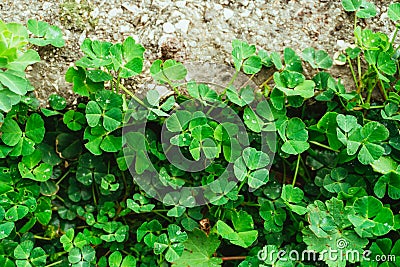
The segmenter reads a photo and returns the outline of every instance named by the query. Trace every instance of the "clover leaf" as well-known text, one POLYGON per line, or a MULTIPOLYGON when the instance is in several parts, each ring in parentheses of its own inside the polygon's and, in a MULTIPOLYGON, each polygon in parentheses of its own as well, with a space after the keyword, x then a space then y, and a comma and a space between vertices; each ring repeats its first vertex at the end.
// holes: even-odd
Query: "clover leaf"
POLYGON ((258 235, 258 231, 254 230, 254 223, 252 218, 246 211, 240 210, 242 211, 232 213, 232 221, 234 228, 233 229, 227 224, 222 220, 217 221, 216 227, 218 234, 224 238, 229 240, 233 244, 246 248, 253 244, 256 239, 258 235))
POLYGON ((389 18, 393 21, 398 22, 396 21, 400 20, 400 4, 398 3, 392 3, 388 8, 388 13, 387 13, 389 18))
POLYGON ((281 148, 285 153, 291 154, 295 155, 300 154, 307 150, 310 147, 308 141, 307 143, 308 137, 308 132, 305 128, 307 127, 302 120, 298 118, 291 118, 290 120, 286 121, 282 124, 278 130, 278 132, 284 142, 281 148))
POLYGON ((188 238, 183 244, 185 248, 180 258, 173 263, 173 267, 195 266, 204 267, 218 267, 222 263, 221 259, 213 256, 220 244, 216 234, 211 234, 207 236, 204 232, 196 228, 192 233, 188 234, 188 238))
POLYGON ((313 68, 318 69, 328 69, 332 67, 333 63, 332 59, 330 57, 327 52, 323 50, 319 50, 315 51, 315 49, 311 47, 304 49, 302 55, 303 59, 309 63, 313 68))
POLYGON ((167 229, 168 235, 164 233, 159 236, 154 244, 154 252, 157 256, 166 250, 165 257, 168 262, 175 262, 183 254, 184 248, 183 242, 187 240, 188 236, 186 232, 182 231, 180 227, 174 224, 170 224, 167 229))
POLYGON ((354 208, 355 214, 349 214, 348 218, 355 228, 355 231, 362 237, 366 237, 381 236, 386 234, 392 229, 394 224, 394 220, 393 213, 391 209, 383 206, 382 202, 372 196, 365 196, 357 199, 354 203, 354 208))
POLYGON ((17 245, 14 250, 14 257, 16 258, 16 262, 15 262, 17 266, 33 266, 37 267, 46 265, 46 260, 47 256, 44 250, 40 247, 35 247, 34 249, 34 243, 30 240, 26 240, 17 245))
POLYGON ((114 70, 119 73, 119 77, 124 78, 128 78, 141 73, 143 66, 143 54, 145 50, 143 46, 136 43, 132 37, 128 37, 128 38, 124 40, 123 44, 116 44, 111 47, 110 50, 114 70))

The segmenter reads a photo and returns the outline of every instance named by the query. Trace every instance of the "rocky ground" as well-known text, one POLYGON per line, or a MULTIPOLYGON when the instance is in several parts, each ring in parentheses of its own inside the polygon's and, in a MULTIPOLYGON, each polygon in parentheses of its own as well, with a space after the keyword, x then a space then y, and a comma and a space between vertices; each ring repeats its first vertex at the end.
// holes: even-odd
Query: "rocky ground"
MULTIPOLYGON (((65 35, 66 46, 60 49, 44 48, 39 50, 43 61, 34 65, 29 71, 31 80, 40 99, 46 99, 49 94, 56 92, 66 97, 72 103, 76 98, 69 84, 64 81, 64 75, 69 66, 82 55, 78 47, 85 38, 90 38, 115 42, 121 41, 130 35, 146 47, 147 68, 156 57, 172 58, 186 62, 210 62, 218 64, 231 65, 231 41, 236 38, 245 40, 269 51, 282 51, 286 47, 290 47, 299 52, 310 46, 328 51, 332 55, 352 42, 353 14, 345 13, 339 1, 315 0, 242 0, 203 1, 189 0, 174 1, 166 0, 159 1, 147 0, 138 1, 104 0, 73 0, 53 1, 31 0, 3 0, 0 4, 0 18, 5 21, 25 22, 31 18, 43 20, 61 27, 65 35)), ((373 19, 361 21, 361 25, 389 33, 395 28, 386 15, 386 7, 393 1, 373 1, 378 7, 378 15, 373 19)), ((140 77, 136 77, 133 84, 137 85, 149 81, 149 74, 146 70, 140 77)), ((334 72, 336 76, 348 77, 342 67, 335 67, 334 72)), ((221 68, 210 68, 208 75, 213 76, 220 75, 221 68)), ((227 72, 225 67, 223 72, 227 72)))

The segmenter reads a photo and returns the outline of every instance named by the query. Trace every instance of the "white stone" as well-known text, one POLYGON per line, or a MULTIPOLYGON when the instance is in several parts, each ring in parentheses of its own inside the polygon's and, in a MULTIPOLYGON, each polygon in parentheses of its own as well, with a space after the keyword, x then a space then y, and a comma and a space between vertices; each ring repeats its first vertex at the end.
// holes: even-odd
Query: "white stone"
POLYGON ((214 7, 215 10, 219 10, 223 9, 222 5, 218 4, 215 4, 214 7))
POLYGON ((184 8, 186 5, 186 1, 176 1, 176 6, 180 8, 184 8))
POLYGON ((86 34, 86 30, 84 30, 80 36, 78 40, 78 43, 81 44, 82 44, 84 40, 85 40, 87 35, 86 34))
POLYGON ((129 32, 131 27, 128 25, 121 25, 120 28, 120 32, 124 33, 129 32))
POLYGON ((122 7, 126 8, 129 11, 133 13, 135 13, 139 12, 139 8, 135 5, 130 4, 129 2, 126 2, 122 4, 122 7))
POLYGON ((115 8, 111 9, 108 13, 109 18, 113 18, 123 13, 122 9, 118 8, 115 8))
POLYGON ((42 8, 44 9, 42 10, 46 10, 50 8, 48 7, 51 7, 52 3, 46 2, 44 3, 42 8))
POLYGON ((175 27, 178 31, 179 30, 183 33, 187 33, 190 22, 190 21, 186 19, 182 19, 184 20, 180 20, 177 24, 176 22, 175 27))
POLYGON ((169 22, 167 22, 163 24, 163 31, 166 33, 171 33, 175 32, 175 28, 173 24, 169 22))
POLYGON ((251 15, 251 10, 246 9, 242 11, 239 15, 242 17, 249 17, 250 13, 251 15))
POLYGON ((93 18, 97 18, 98 17, 100 12, 98 7, 97 7, 93 9, 94 10, 90 12, 90 16, 93 18))
POLYGON ((141 17, 141 23, 144 24, 147 22, 148 22, 149 18, 149 15, 147 14, 143 14, 141 17))
POLYGON ((234 16, 234 11, 230 9, 226 8, 224 8, 223 12, 225 20, 228 20, 234 16))

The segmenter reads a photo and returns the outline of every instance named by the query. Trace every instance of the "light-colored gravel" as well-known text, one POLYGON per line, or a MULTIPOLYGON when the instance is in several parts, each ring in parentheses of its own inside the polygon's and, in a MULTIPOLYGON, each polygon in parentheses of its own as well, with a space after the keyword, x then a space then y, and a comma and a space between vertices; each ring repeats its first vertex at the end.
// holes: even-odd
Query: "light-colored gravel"
MULTIPOLYGON (((177 59, 186 62, 208 62, 231 65, 231 41, 236 38, 243 39, 268 51, 282 51, 286 47, 292 47, 298 52, 309 46, 326 50, 332 55, 352 42, 352 26, 354 16, 343 11, 339 1, 313 0, 239 0, 206 1, 186 0, 177 1, 163 0, 122 1, 118 0, 66 0, 62 1, 22 0, 3 0, 0 4, 0 18, 5 21, 25 22, 30 18, 36 18, 60 26, 64 32, 67 45, 61 49, 46 48, 38 49, 44 61, 36 64, 30 72, 32 84, 36 87, 40 98, 45 99, 52 91, 67 96, 70 101, 76 98, 72 93, 70 84, 65 83, 64 74, 68 67, 83 54, 79 51, 79 44, 86 38, 118 42, 131 35, 146 48, 147 68, 152 60, 160 57, 177 59)), ((361 25, 389 33, 394 29, 394 24, 387 19, 386 8, 392 1, 372 1, 378 6, 378 14, 376 18, 360 21, 361 25)), ((134 79, 134 83, 140 83, 149 79, 148 71, 134 79)), ((338 69, 337 76, 342 74, 344 69, 338 69)))

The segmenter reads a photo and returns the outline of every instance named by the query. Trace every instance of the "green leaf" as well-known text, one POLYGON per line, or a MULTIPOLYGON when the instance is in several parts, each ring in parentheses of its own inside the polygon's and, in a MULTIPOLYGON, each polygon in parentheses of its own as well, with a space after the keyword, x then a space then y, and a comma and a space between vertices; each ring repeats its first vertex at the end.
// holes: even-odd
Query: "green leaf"
POLYGON ((163 60, 158 60, 154 61, 150 69, 150 72, 153 78, 158 81, 162 83, 164 83, 170 81, 176 81, 184 79, 186 77, 187 71, 184 65, 171 59, 169 59, 164 62, 161 61, 163 60))
POLYGON ((214 234, 206 235, 205 232, 198 229, 196 229, 188 235, 188 240, 184 242, 185 249, 181 256, 178 260, 173 263, 172 267, 185 267, 189 266, 204 267, 219 267, 222 263, 222 259, 213 256, 220 244, 217 235, 214 234))
POLYGON ((271 59, 276 69, 279 70, 283 69, 283 66, 280 55, 276 52, 273 52, 270 54, 271 58, 271 59))
POLYGON ((269 180, 269 171, 266 169, 260 169, 250 173, 248 179, 248 183, 251 189, 257 189, 268 182, 269 180))
POLYGON ((22 77, 15 75, 8 71, 4 72, 0 72, 0 83, 7 87, 9 90, 17 94, 22 96, 26 94, 27 92, 31 90, 31 86, 29 82, 29 81, 22 77))
POLYGON ((260 133, 264 125, 264 123, 262 120, 251 108, 247 107, 246 106, 243 116, 245 125, 252 131, 258 133, 260 133))
POLYGON ((87 76, 91 81, 96 82, 101 82, 108 81, 112 80, 113 77, 108 73, 104 71, 100 70, 87 70, 86 72, 87 76))
POLYGON ((302 200, 304 196, 304 193, 300 188, 294 187, 291 185, 284 185, 282 189, 282 191, 281 198, 285 201, 292 203, 300 203, 302 200))
POLYGON ((28 30, 35 35, 39 37, 43 37, 45 34, 50 25, 47 22, 35 20, 36 19, 29 19, 27 23, 28 30))
POLYGON ((328 69, 332 67, 333 61, 330 57, 327 52, 323 50, 319 50, 315 51, 315 49, 311 47, 304 49, 302 55, 303 59, 309 63, 313 68, 317 69, 319 68, 324 69, 328 69))
POLYGON ((243 63, 243 72, 246 74, 254 74, 258 73, 261 69, 262 66, 260 57, 256 56, 250 56, 250 57, 246 59, 243 63))
POLYGON ((28 119, 26 123, 25 133, 28 138, 29 138, 37 144, 41 143, 44 137, 45 133, 44 122, 40 115, 36 113, 33 113, 28 119))
POLYGON ((173 114, 165 121, 167 129, 172 132, 180 132, 186 129, 188 125, 190 120, 192 119, 192 115, 189 111, 183 110, 178 110, 173 114))
POLYGON ((51 107, 55 110, 62 110, 66 108, 67 104, 66 99, 63 97, 56 94, 51 94, 53 95, 50 95, 48 100, 51 107))
POLYGON ((94 127, 98 125, 102 116, 102 112, 97 102, 93 101, 89 101, 87 105, 86 106, 86 110, 85 114, 87 122, 90 127, 94 127))
POLYGON ((242 156, 246 165, 250 170, 254 170, 266 167, 270 162, 270 160, 267 154, 261 151, 257 151, 255 148, 249 147, 243 151, 243 152, 242 156))
POLYGON ((122 121, 122 113, 121 109, 117 108, 113 108, 105 112, 103 121, 103 125, 104 127, 107 131, 111 132, 117 129, 120 125, 122 121))
POLYGON ((232 244, 240 246, 246 248, 253 244, 256 239, 257 239, 258 235, 258 231, 254 230, 250 230, 246 231, 236 232, 228 225, 224 222, 220 220, 218 220, 216 224, 216 226, 218 233, 219 234, 224 238, 229 240, 232 244))
POLYGON ((345 11, 349 12, 356 11, 361 7, 362 1, 360 0, 342 0, 342 5, 345 11))
POLYGON ((338 125, 343 131, 347 133, 356 128, 359 126, 357 122, 357 118, 351 115, 347 115, 339 114, 338 116, 337 114, 336 120, 338 125))
POLYGON ((9 236, 14 228, 15 225, 14 222, 5 222, 0 224, 0 240, 5 238, 9 236))
POLYGON ((16 121, 10 118, 6 117, 3 124, 1 128, 1 132, 2 132, 1 138, 4 143, 5 144, 9 146, 13 146, 17 145, 20 140, 22 136, 22 132, 16 121))
POLYGON ((32 241, 28 240, 26 240, 17 245, 15 249, 14 250, 14 257, 17 259, 21 259, 19 260, 25 259, 25 260, 29 259, 29 257, 34 246, 34 244, 32 241))
POLYGON ((82 258, 80 249, 76 247, 74 247, 69 251, 68 258, 69 263, 74 264, 76 264, 81 261, 82 258))
POLYGON ((400 174, 397 172, 392 171, 380 177, 376 184, 375 183, 374 190, 375 194, 380 198, 384 197, 386 193, 386 187, 388 192, 389 197, 396 200, 400 199, 400 174))
POLYGON ((375 17, 377 13, 376 7, 374 3, 366 1, 367 0, 362 0, 362 2, 360 8, 356 13, 356 16, 360 18, 364 18, 365 19, 375 17))
POLYGON ((382 174, 386 174, 392 171, 396 171, 398 165, 399 164, 390 157, 382 156, 384 157, 381 157, 377 160, 370 164, 374 171, 382 174))
POLYGON ((43 163, 33 170, 34 178, 32 179, 41 182, 47 181, 51 176, 53 172, 53 166, 50 165, 46 163, 43 163))
POLYGON ((396 21, 400 20, 400 3, 391 3, 388 8, 388 12, 387 14, 388 16, 391 20, 396 22, 396 21))
POLYGON ((389 53, 385 52, 381 52, 378 57, 377 64, 377 68, 384 73, 388 75, 393 75, 395 74, 397 70, 396 61, 391 59, 391 57, 389 53))
POLYGON ((363 126, 363 127, 361 131, 363 138, 369 142, 380 142, 386 140, 389 136, 389 132, 387 128, 383 125, 381 123, 374 121, 372 121, 363 126))
POLYGON ((63 117, 63 121, 67 126, 70 130, 74 131, 78 131, 82 129, 82 127, 85 123, 85 118, 83 114, 74 110, 70 110, 66 112, 63 117))
POLYGON ((149 90, 146 94, 146 99, 148 103, 152 106, 157 106, 159 105, 160 97, 159 92, 156 90, 149 90))
POLYGON ((35 51, 31 49, 29 49, 26 51, 20 56, 5 66, 10 70, 13 70, 19 72, 24 72, 27 66, 35 63, 40 62, 40 58, 39 54, 35 51))
POLYGON ((302 63, 300 58, 293 49, 289 48, 285 48, 284 50, 284 54, 285 70, 287 70, 297 72, 303 72, 302 63))
POLYGON ((2 89, 4 90, 0 90, 0 110, 4 112, 8 112, 11 110, 12 106, 20 102, 21 98, 21 96, 12 92, 11 91, 7 89, 2 89))
POLYGON ((30 261, 33 265, 34 266, 45 266, 46 264, 46 260, 47 256, 45 251, 40 247, 35 247, 31 252, 30 257, 30 261))

